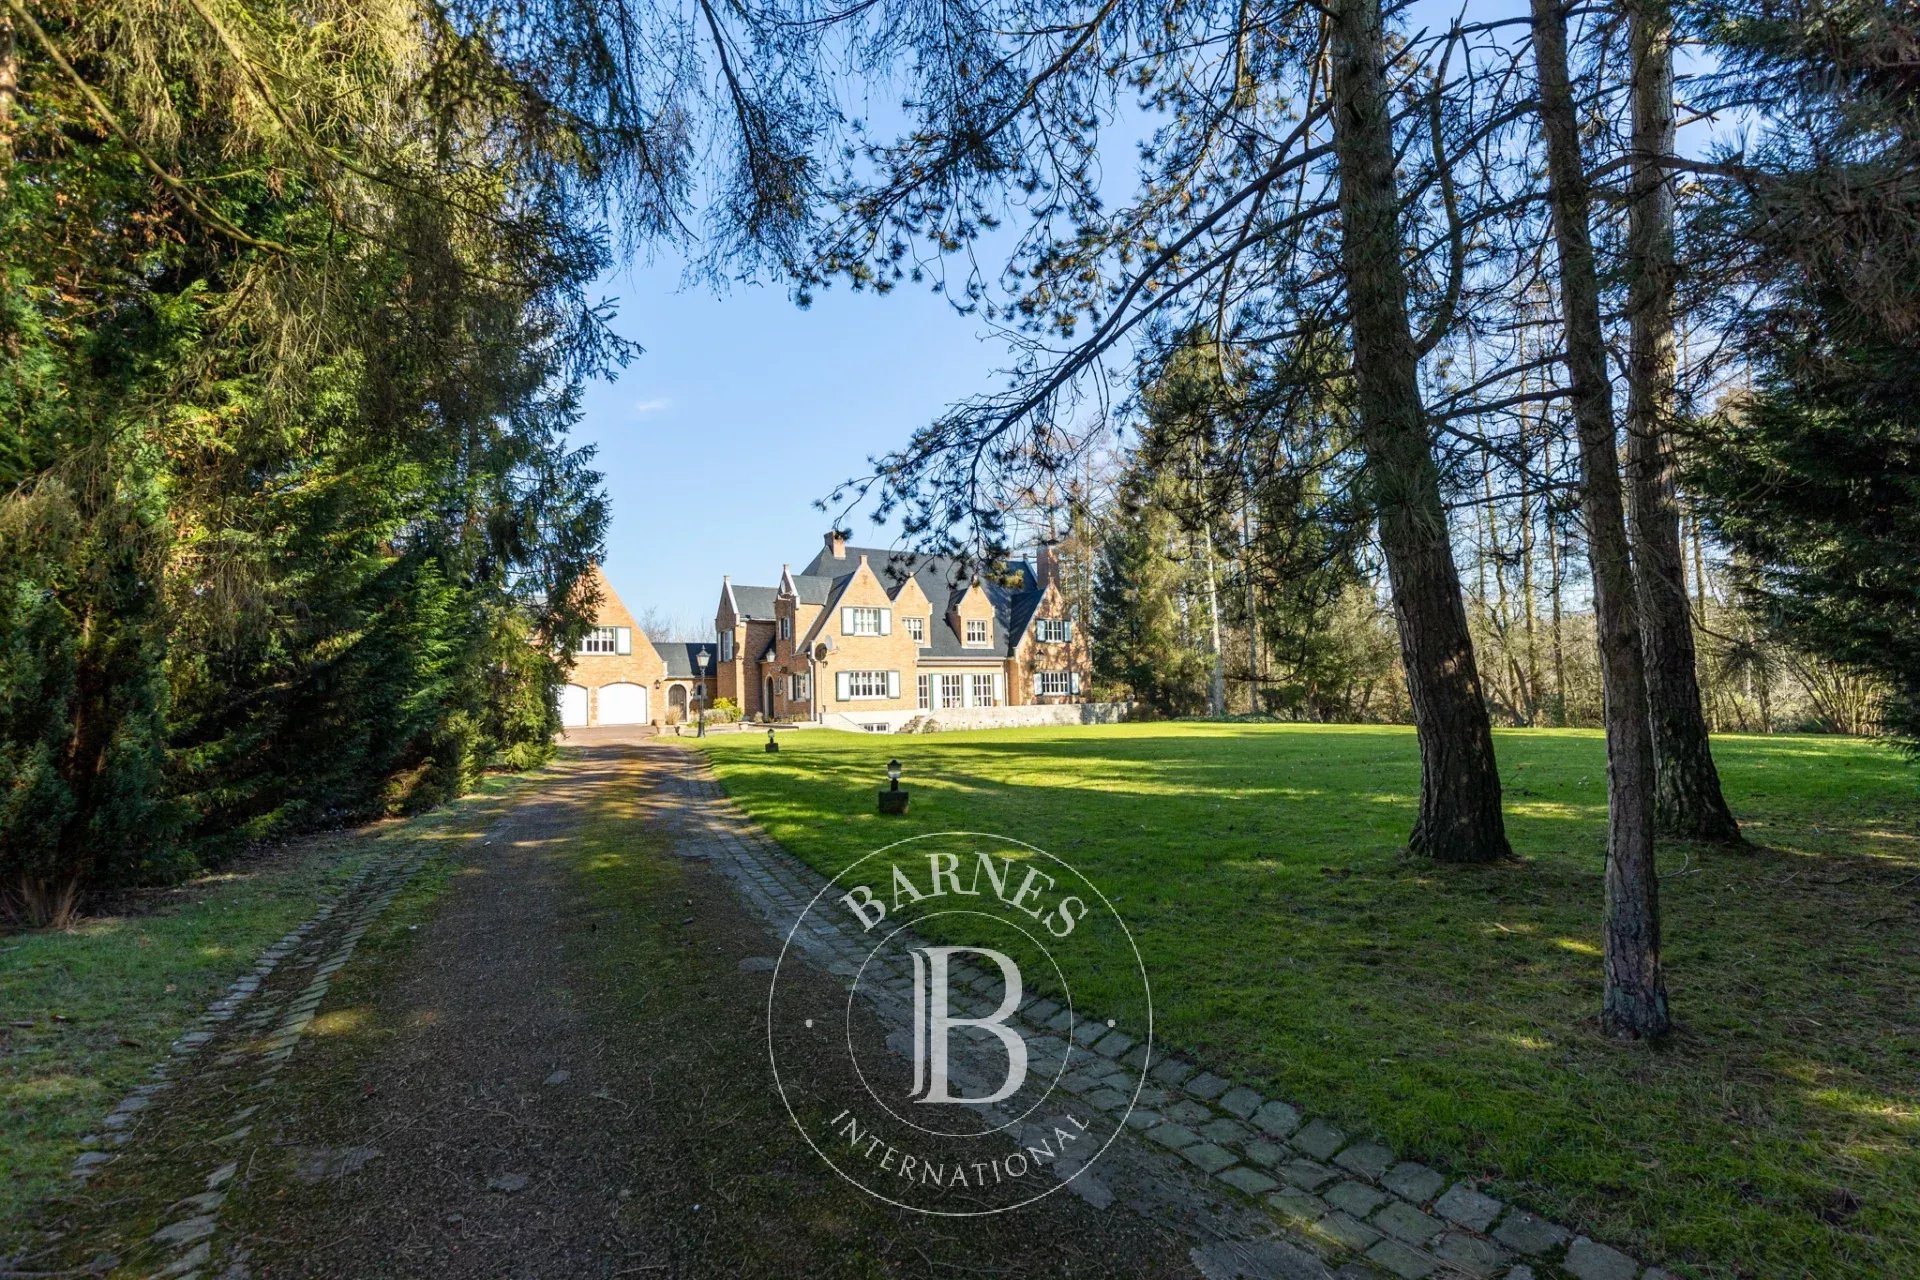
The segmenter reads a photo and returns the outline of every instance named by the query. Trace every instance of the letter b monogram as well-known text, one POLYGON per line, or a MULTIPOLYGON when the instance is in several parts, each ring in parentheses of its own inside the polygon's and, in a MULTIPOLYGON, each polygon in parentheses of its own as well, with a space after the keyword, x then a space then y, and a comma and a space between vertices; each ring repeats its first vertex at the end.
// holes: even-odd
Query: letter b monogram
POLYGON ((924 1103, 995 1103, 1015 1094, 1026 1079, 1028 1053, 1024 1038, 1005 1023, 1024 998, 1020 969, 1009 956, 988 947, 940 946, 913 951, 914 985, 914 1053, 913 1100, 924 1103), (951 1096, 948 1087, 949 1037, 952 1028, 962 1026, 980 1027, 1000 1040, 1009 1060, 1006 1076, 999 1090, 977 1099, 951 1096), (1000 968, 1006 990, 998 1008, 985 1018, 955 1018, 949 1013, 948 978, 950 956, 965 953, 989 959, 1000 968))

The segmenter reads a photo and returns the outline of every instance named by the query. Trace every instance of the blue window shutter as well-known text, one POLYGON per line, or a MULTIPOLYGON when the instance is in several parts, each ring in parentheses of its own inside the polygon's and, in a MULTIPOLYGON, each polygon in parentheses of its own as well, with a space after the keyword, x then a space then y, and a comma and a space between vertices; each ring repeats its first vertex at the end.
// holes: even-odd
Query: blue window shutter
POLYGON ((887 682, 888 698, 893 699, 898 699, 900 695, 900 674, 897 670, 887 671, 887 682))
POLYGON ((1070 619, 1061 624, 1061 637, 1064 642, 1071 643, 1073 636, 1073 628, 1074 624, 1070 619))
POLYGON ((1077 696, 1081 691, 1081 679, 1080 674, 1076 671, 1071 674, 1070 683, 1070 692, 1077 696))
POLYGON ((850 695, 849 686, 849 672, 838 672, 836 676, 836 699, 843 701, 848 700, 850 695))
POLYGON ((617 627, 616 632, 616 652, 621 655, 630 655, 632 650, 631 629, 626 627, 617 627))
POLYGON ((885 636, 891 634, 891 609, 880 609, 879 614, 879 634, 885 636))

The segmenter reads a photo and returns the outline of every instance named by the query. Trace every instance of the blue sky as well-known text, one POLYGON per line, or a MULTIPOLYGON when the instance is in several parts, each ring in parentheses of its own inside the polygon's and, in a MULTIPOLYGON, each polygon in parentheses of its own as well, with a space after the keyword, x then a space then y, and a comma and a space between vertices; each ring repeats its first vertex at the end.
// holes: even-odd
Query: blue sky
MULTIPOLYGON (((681 259, 667 256, 615 270, 601 282, 601 291, 620 302, 616 329, 647 348, 617 379, 588 386, 574 439, 597 445, 612 511, 604 569, 636 616, 656 609, 689 636, 709 634, 722 573, 744 583, 773 584, 784 560, 799 566, 811 558, 829 521, 812 503, 960 398, 995 387, 1009 353, 981 318, 962 315, 923 286, 882 296, 839 288, 821 292, 807 311, 796 307, 783 287, 738 285, 719 295, 706 285, 683 285, 681 259)), ((1131 190, 1141 121, 1109 127, 1103 140, 1112 195, 1131 190)), ((1470 21, 1525 11, 1508 0, 1473 0, 1465 15, 1470 21)), ((1457 12, 1455 4, 1416 0, 1414 21, 1442 25, 1457 12)), ((874 529, 863 511, 852 522, 857 539, 888 545, 894 531, 874 529)), ((1704 149, 1708 125, 1687 128, 1682 151, 1704 149)), ((997 266, 989 244, 981 261, 997 266)))
MULTIPOLYGON (((831 289, 802 311, 779 286, 736 286, 721 296, 702 286, 682 287, 678 259, 617 271, 602 282, 604 293, 619 299, 618 330, 647 348, 617 380, 588 387, 575 441, 596 444, 613 511, 604 568, 616 591, 637 615, 655 607, 677 623, 710 629, 722 573, 744 583, 774 584, 784 560, 803 565, 818 548, 829 517, 811 506, 839 481, 863 472, 868 456, 897 445, 954 400, 989 386, 1006 353, 999 340, 980 341, 987 326, 924 289, 882 296, 831 289)), ((891 543, 891 531, 875 531, 864 512, 852 524, 859 538, 891 543)))

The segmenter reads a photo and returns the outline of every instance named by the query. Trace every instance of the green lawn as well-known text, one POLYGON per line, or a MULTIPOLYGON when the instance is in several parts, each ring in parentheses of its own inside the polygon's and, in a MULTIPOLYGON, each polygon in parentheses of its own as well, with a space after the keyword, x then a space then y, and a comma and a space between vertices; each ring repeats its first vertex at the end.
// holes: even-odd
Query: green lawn
POLYGON ((1596 1034, 1606 775, 1600 736, 1576 730, 1497 734, 1516 865, 1442 868, 1403 857, 1419 777, 1412 733, 1404 728, 1161 724, 895 738, 818 731, 786 734, 775 756, 753 734, 710 737, 704 743, 726 788, 790 850, 828 873, 900 835, 957 828, 1017 836, 1070 860, 1108 892, 1135 932, 1154 986, 1160 1046, 1187 1049, 1351 1127, 1383 1133, 1398 1149, 1489 1180, 1496 1191, 1697 1276, 1920 1276, 1920 770, 1877 744, 1812 737, 1722 737, 1715 745, 1731 803, 1758 849, 1745 853, 1669 845, 1662 853, 1667 972, 1680 1032, 1659 1050, 1617 1047, 1596 1034), (878 818, 873 795, 891 754, 902 758, 914 805, 908 818, 878 818))
POLYGON ((146 1081, 150 1066, 167 1055, 169 1045, 232 981, 255 965, 259 953, 314 911, 320 896, 392 842, 446 839, 525 782, 516 776, 490 777, 473 797, 417 818, 378 825, 364 832, 303 842, 230 872, 202 877, 162 896, 137 913, 89 918, 70 930, 0 935, 0 1165, 0 1258, 24 1228, 26 1212, 35 1202, 62 1189, 80 1143, 133 1085, 146 1081))

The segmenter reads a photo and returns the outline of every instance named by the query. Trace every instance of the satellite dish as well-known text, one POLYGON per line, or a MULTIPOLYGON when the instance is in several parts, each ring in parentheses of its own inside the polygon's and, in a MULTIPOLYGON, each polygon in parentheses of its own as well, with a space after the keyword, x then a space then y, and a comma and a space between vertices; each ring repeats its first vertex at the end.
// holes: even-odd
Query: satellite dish
POLYGON ((827 658, 832 646, 830 641, 823 640, 815 648, 814 656, 817 661, 823 661, 827 658))

